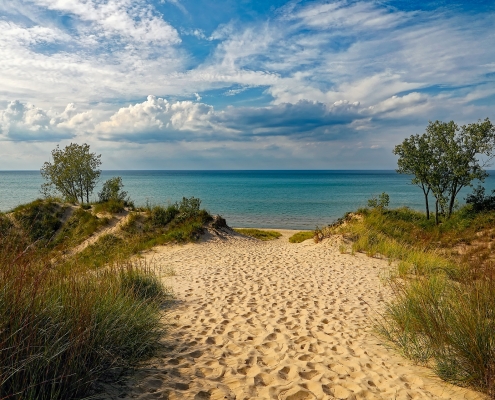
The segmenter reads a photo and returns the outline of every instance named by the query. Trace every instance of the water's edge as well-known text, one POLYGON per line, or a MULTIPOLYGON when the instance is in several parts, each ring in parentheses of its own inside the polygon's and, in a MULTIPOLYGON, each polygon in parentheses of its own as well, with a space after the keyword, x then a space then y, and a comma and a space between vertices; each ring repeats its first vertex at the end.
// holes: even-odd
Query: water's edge
MULTIPOLYGON (((274 227, 284 229, 311 229, 331 223, 345 213, 366 205, 367 199, 382 192, 386 192, 390 195, 391 207, 407 206, 414 209, 423 210, 423 194, 420 189, 410 183, 412 177, 398 174, 394 170, 382 171, 359 171, 355 170, 311 171, 302 170, 294 171, 128 171, 103 171, 99 184, 93 196, 94 201, 103 181, 114 176, 121 176, 127 192, 136 205, 172 203, 184 197, 199 197, 202 201, 202 206, 214 214, 220 214, 226 218, 229 225, 247 227, 274 227)), ((20 204, 26 203, 40 197, 39 189, 43 181, 38 171, 0 171, 0 210, 4 212, 20 204)), ((488 192, 495 188, 495 175, 493 170, 484 185, 488 192)), ((457 198, 462 204, 466 195, 472 189, 465 189, 457 198)))

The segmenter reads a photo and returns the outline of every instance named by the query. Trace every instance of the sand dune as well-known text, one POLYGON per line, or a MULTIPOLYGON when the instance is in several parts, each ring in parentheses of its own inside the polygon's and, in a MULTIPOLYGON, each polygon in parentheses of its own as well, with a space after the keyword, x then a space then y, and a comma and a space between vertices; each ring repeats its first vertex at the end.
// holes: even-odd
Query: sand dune
POLYGON ((337 239, 315 244, 310 240, 300 244, 289 244, 290 231, 280 231, 285 234, 280 240, 264 242, 229 234, 223 238, 210 235, 204 243, 160 248, 148 255, 163 269, 174 268, 177 274, 171 281, 179 303, 168 318, 175 326, 165 341, 166 349, 148 366, 139 370, 118 387, 111 388, 106 398, 170 399, 279 399, 294 400, 317 399, 481 399, 482 395, 443 383, 432 375, 430 370, 416 366, 387 348, 373 335, 370 321, 382 307, 389 293, 378 277, 387 267, 387 262, 359 255, 339 254, 337 239))

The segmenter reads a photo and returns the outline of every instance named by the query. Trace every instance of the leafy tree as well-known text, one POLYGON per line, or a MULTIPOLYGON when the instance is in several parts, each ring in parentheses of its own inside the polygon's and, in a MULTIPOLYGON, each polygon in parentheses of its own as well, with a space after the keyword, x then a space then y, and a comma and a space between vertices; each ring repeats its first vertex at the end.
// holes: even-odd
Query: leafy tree
POLYGON ((424 195, 427 219, 429 219, 430 214, 428 197, 431 187, 429 182, 430 176, 430 171, 432 160, 432 154, 426 135, 413 135, 409 138, 406 138, 402 144, 396 146, 393 151, 395 155, 399 155, 397 172, 401 174, 406 174, 413 175, 412 184, 419 186, 422 190, 424 195))
POLYGON ((495 154, 495 128, 488 118, 483 121, 466 125, 460 127, 452 121, 446 123, 441 121, 429 122, 425 134, 412 136, 394 148, 394 154, 399 155, 397 172, 415 175, 411 182, 421 187, 424 193, 428 217, 428 193, 431 192, 435 198, 435 219, 437 224, 439 211, 450 218, 454 208, 456 197, 463 187, 472 186, 472 180, 484 181, 488 174, 484 169, 495 154))
POLYGON ((121 177, 114 177, 107 180, 103 185, 102 191, 98 194, 100 202, 106 202, 112 200, 120 201, 125 202, 127 199, 127 192, 122 190, 124 186, 121 177))
POLYGON ((40 171, 43 178, 48 181, 42 185, 41 191, 45 196, 49 196, 58 191, 67 201, 79 201, 84 204, 84 198, 89 204, 89 197, 92 193, 96 185, 101 172, 99 168, 101 164, 101 155, 97 155, 89 152, 89 145, 85 144, 79 145, 75 143, 71 143, 62 150, 58 145, 52 152, 53 163, 45 162, 40 171))

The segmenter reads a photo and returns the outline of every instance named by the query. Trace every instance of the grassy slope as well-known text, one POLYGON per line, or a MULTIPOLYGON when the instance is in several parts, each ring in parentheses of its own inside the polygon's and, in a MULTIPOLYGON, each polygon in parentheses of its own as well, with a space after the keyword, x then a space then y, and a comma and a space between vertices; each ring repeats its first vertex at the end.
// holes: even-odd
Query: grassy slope
POLYGON ((268 230, 263 230, 251 228, 235 228, 234 230, 239 233, 243 235, 255 238, 261 240, 265 241, 272 240, 276 239, 282 236, 282 234, 276 231, 268 230))
POLYGON ((327 229, 325 234, 340 233, 352 241, 352 250, 365 252, 370 256, 384 256, 396 261, 388 280, 395 294, 378 326, 379 331, 405 355, 417 361, 431 366, 441 378, 456 384, 471 386, 495 397, 495 267, 490 250, 493 239, 495 212, 476 214, 466 207, 455 213, 451 219, 437 226, 422 214, 405 208, 390 211, 370 210, 361 210, 358 218, 348 219, 345 224, 327 229))
POLYGON ((162 304, 170 296, 151 269, 128 262, 129 257, 139 251, 160 243, 195 240, 203 228, 203 224, 211 218, 205 211, 175 206, 167 208, 154 207, 133 215, 124 230, 116 236, 103 236, 95 244, 78 254, 69 255, 71 248, 108 223, 108 219, 98 218, 89 211, 78 208, 64 224, 61 220, 67 207, 51 201, 37 201, 17 208, 9 215, 0 214, 0 367, 0 398, 51 399, 76 398, 87 395, 92 383, 110 369, 120 369, 152 354, 157 347, 164 328, 160 322, 162 304))

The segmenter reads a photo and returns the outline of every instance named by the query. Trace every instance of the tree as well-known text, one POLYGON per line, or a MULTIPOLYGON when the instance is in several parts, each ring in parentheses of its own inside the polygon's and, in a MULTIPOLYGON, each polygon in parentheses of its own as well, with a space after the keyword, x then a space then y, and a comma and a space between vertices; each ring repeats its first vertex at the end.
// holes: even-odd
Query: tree
POLYGON ((406 174, 413 175, 412 184, 419 186, 422 190, 424 195, 427 219, 429 219, 430 214, 428 196, 431 189, 431 186, 429 182, 430 169, 432 161, 432 153, 425 135, 413 135, 404 140, 402 144, 395 146, 393 152, 395 155, 399 155, 397 172, 401 174, 406 174))
POLYGON ((127 192, 122 190, 124 186, 121 177, 114 177, 107 180, 103 185, 102 191, 98 194, 100 202, 106 202, 112 200, 120 201, 125 202, 127 198, 127 192))
POLYGON ((89 197, 92 193, 98 181, 101 171, 99 168, 101 164, 101 155, 97 155, 89 152, 89 145, 85 144, 80 145, 72 143, 61 150, 58 145, 52 152, 53 163, 45 162, 40 171, 43 178, 48 181, 42 185, 42 193, 46 196, 51 195, 54 191, 59 192, 67 201, 79 201, 84 204, 84 198, 89 204, 89 197))
POLYGON ((425 196, 427 215, 429 214, 428 195, 431 192, 435 198, 435 219, 437 224, 439 211, 450 219, 455 203, 456 197, 464 186, 472 186, 472 180, 483 181, 488 175, 484 168, 488 166, 490 161, 494 157, 495 143, 495 128, 488 119, 460 127, 452 121, 446 123, 441 121, 429 122, 425 134, 412 136, 394 148, 394 154, 399 155, 397 172, 415 175, 411 182, 421 187, 425 196))

